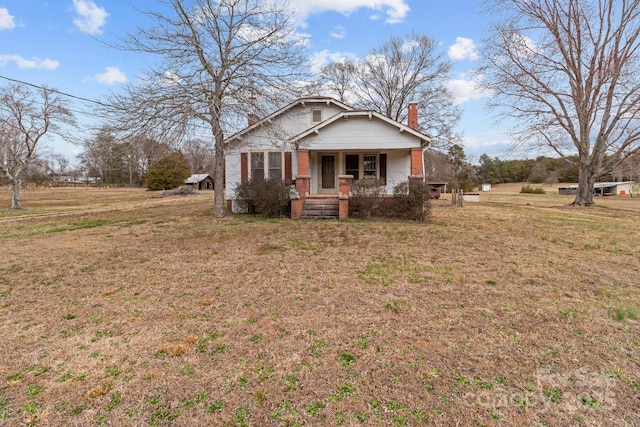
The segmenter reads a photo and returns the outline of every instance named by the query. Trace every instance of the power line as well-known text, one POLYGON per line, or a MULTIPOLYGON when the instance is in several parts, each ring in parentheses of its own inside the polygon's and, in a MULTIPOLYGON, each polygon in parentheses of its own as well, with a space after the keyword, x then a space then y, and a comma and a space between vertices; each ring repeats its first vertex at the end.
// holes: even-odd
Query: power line
MULTIPOLYGON (((98 101, 78 96, 74 95, 52 88, 46 88, 46 89, 58 94, 82 101, 97 104, 95 105, 106 106, 105 104, 98 101)), ((45 89, 45 86, 38 85, 20 80, 11 78, 1 75, 0 74, 0 78, 4 79, 8 81, 25 85, 39 89, 45 89)))
MULTIPOLYGON (((74 95, 58 90, 54 88, 45 88, 44 86, 0 75, 0 79, 3 79, 12 82, 20 84, 29 86, 34 88, 43 90, 45 89, 58 94, 85 102, 87 102, 104 107, 110 107, 110 106, 99 101, 86 98, 74 95)), ((76 111, 70 109, 70 111, 92 117, 97 118, 101 118, 100 116, 84 111, 76 111)), ((197 125, 192 126, 197 129, 202 129, 209 130, 209 128, 205 126, 197 125)))

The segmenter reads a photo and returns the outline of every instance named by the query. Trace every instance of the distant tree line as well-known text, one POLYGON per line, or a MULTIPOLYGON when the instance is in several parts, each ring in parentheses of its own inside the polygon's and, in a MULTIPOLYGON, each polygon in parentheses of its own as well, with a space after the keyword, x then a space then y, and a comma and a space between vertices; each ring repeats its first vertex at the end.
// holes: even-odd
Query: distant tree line
MULTIPOLYGON (((577 183, 579 179, 579 156, 570 156, 566 158, 556 158, 541 156, 531 159, 502 159, 484 154, 479 157, 477 161, 473 162, 468 159, 461 146, 453 144, 446 153, 438 150, 428 150, 425 154, 425 171, 428 181, 435 182, 447 182, 450 189, 461 189, 468 192, 474 190, 484 183, 494 184, 525 182, 536 184, 577 183)), ((599 176, 597 181, 623 181, 627 180, 640 181, 640 154, 628 158, 621 162, 612 172, 599 176)))
MULTIPOLYGON (((106 130, 102 130, 98 135, 84 142, 84 150, 79 156, 81 169, 89 176, 99 177, 104 185, 127 186, 146 186, 147 176, 151 168, 166 157, 176 155, 176 151, 173 144, 158 141, 152 138, 139 136, 120 141, 106 130)), ((208 142, 197 139, 191 139, 182 144, 179 151, 184 158, 190 173, 202 173, 213 174, 214 160, 211 148, 208 142)))
MULTIPOLYGON (((84 142, 84 151, 78 155, 78 165, 72 165, 64 155, 43 153, 32 161, 26 170, 23 182, 38 185, 72 185, 90 177, 93 184, 124 187, 148 187, 151 180, 154 187, 164 188, 166 184, 158 184, 158 173, 163 174, 161 166, 177 156, 183 158, 189 173, 206 173, 212 175, 214 158, 210 145, 203 140, 191 140, 182 145, 180 150, 176 151, 171 144, 159 142, 151 138, 138 138, 127 141, 118 141, 106 131, 102 131, 94 138, 84 142)), ((530 159, 502 159, 484 154, 474 161, 468 159, 462 146, 453 144, 447 152, 428 150, 425 154, 425 173, 429 182, 447 182, 450 189, 461 189, 472 192, 484 183, 495 184, 525 182, 535 184, 578 183, 578 156, 566 159, 541 156, 530 159)), ((610 173, 600 176, 597 181, 640 181, 640 154, 628 158, 610 173)), ((0 177, 0 185, 8 184, 6 178, 0 177)))
MULTIPOLYGON (((153 186, 162 189, 166 186, 158 176, 164 173, 153 166, 167 165, 166 158, 172 159, 178 156, 184 159, 187 174, 213 174, 214 156, 209 142, 198 139, 192 139, 183 143, 178 151, 173 144, 146 137, 137 137, 122 141, 118 139, 106 130, 101 130, 96 136, 83 142, 83 150, 77 157, 77 163, 73 165, 66 156, 42 151, 30 161, 23 174, 22 182, 42 186, 99 185, 121 187, 148 187, 151 171, 155 174, 151 179, 153 186)), ((0 175, 0 185, 7 185, 10 181, 5 177, 0 175)))

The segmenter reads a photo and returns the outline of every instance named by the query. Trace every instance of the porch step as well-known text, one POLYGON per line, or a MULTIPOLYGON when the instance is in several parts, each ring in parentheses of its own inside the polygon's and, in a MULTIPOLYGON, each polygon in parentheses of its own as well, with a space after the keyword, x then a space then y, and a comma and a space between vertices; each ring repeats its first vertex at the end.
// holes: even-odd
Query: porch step
POLYGON ((339 219, 339 202, 335 199, 306 199, 304 205, 301 216, 304 219, 339 219))

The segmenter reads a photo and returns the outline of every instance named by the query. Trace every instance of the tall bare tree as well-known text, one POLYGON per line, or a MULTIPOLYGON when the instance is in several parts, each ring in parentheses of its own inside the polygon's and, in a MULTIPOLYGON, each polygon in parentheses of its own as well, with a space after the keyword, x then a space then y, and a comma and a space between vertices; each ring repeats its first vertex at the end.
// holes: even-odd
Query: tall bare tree
POLYGON ((593 204, 593 186, 597 177, 609 172, 620 162, 640 149, 640 62, 639 54, 640 16, 640 0, 488 0, 491 14, 498 17, 493 36, 488 39, 484 56, 487 63, 484 72, 488 88, 496 94, 491 104, 502 116, 516 121, 520 135, 516 142, 525 146, 550 148, 563 157, 568 158, 577 151, 579 166, 579 190, 573 204, 584 206, 593 204))
POLYGON ((295 26, 287 10, 276 2, 257 0, 169 0, 164 2, 171 11, 145 12, 155 25, 149 28, 139 28, 135 34, 128 34, 120 47, 137 53, 148 54, 157 58, 140 83, 130 85, 125 96, 111 96, 109 103, 118 117, 112 126, 154 136, 160 140, 181 140, 187 136, 202 135, 205 130, 214 142, 215 160, 214 178, 215 182, 214 213, 216 217, 224 217, 224 168, 225 156, 224 135, 238 129, 238 118, 243 116, 245 124, 252 99, 282 101, 283 93, 294 90, 308 68, 302 66, 307 62, 304 40, 295 33, 295 26))
POLYGON ((11 84, 0 89, 0 169, 11 185, 11 209, 17 210, 22 209, 19 192, 24 174, 30 163, 36 159, 43 137, 48 134, 55 134, 65 137, 64 124, 74 125, 73 113, 67 107, 69 103, 54 90, 45 87, 34 90, 24 85, 16 84, 11 84))
POLYGON ((339 100, 344 103, 348 103, 349 102, 347 98, 350 90, 353 90, 356 69, 356 65, 351 59, 343 59, 345 60, 330 63, 322 67, 320 74, 321 79, 327 86, 330 91, 336 93, 339 100))
POLYGON ((321 75, 324 81, 329 83, 329 89, 338 93, 341 98, 352 100, 356 107, 371 109, 400 122, 406 122, 409 102, 418 101, 420 109, 419 124, 420 130, 430 135, 433 141, 433 146, 447 147, 459 141, 459 136, 455 134, 454 128, 460 118, 461 111, 454 103, 452 94, 447 90, 445 84, 449 78, 451 64, 436 52, 437 44, 427 36, 413 33, 405 37, 393 37, 381 46, 373 49, 364 57, 354 62, 350 61, 329 64, 323 68, 321 75))

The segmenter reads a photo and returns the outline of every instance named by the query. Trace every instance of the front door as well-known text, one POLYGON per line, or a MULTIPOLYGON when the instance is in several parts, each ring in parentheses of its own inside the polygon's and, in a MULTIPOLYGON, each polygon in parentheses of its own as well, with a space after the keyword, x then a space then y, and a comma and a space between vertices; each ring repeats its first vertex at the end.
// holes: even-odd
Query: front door
POLYGON ((320 192, 332 194, 336 192, 336 155, 321 155, 321 185, 320 192))

